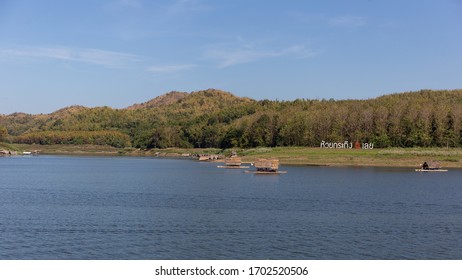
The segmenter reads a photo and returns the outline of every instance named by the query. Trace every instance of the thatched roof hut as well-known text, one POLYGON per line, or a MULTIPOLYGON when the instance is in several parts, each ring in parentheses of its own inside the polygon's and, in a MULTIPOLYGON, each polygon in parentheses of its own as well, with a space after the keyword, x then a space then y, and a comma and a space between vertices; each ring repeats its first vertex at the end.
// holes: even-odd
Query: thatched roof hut
POLYGON ((273 172, 278 170, 279 166, 279 159, 257 159, 254 163, 254 164, 258 171, 262 171, 273 172))
POLYGON ((234 151, 233 151, 230 157, 226 158, 225 161, 225 165, 228 166, 241 166, 242 162, 241 158, 236 155, 238 154, 234 151))
POLYGON ((236 156, 237 157, 230 157, 225 159, 225 164, 228 166, 239 166, 243 163, 242 162, 241 158, 236 156))

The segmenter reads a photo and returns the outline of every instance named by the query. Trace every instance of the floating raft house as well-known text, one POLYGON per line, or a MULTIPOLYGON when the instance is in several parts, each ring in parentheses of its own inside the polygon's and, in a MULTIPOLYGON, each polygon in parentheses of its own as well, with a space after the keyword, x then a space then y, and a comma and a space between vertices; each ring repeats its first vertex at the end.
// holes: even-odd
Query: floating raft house
POLYGON ((228 158, 225 159, 225 165, 228 166, 241 166, 242 162, 241 158, 236 156, 228 158))
POLYGON ((285 171, 278 171, 279 167, 279 159, 258 159, 254 162, 254 166, 255 166, 257 170, 255 171, 246 171, 247 173, 262 174, 277 174, 288 173, 285 171))
POLYGON ((242 166, 242 161, 240 157, 239 158, 235 152, 233 152, 231 156, 225 159, 225 165, 223 166, 216 166, 219 168, 240 169, 243 168, 250 168, 247 166, 242 166))

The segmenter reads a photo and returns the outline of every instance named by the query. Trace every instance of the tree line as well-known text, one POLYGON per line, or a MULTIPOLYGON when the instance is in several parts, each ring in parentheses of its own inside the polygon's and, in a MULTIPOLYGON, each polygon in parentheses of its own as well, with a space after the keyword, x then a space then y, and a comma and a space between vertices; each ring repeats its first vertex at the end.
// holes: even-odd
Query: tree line
POLYGON ((293 101, 257 100, 237 97, 227 92, 211 89, 180 95, 172 95, 170 101, 168 94, 163 97, 163 103, 148 102, 129 109, 114 109, 107 107, 89 108, 74 106, 46 115, 15 114, 6 116, 0 116, 0 126, 5 127, 12 142, 58 143, 65 142, 77 145, 85 139, 97 139, 93 136, 96 132, 113 135, 104 141, 96 141, 107 145, 130 146, 142 149, 176 147, 224 148, 241 147, 307 146, 316 147, 323 141, 333 142, 354 141, 374 143, 374 147, 462 147, 462 90, 443 90, 439 91, 427 90, 386 95, 368 100, 298 99, 293 101), (120 141, 112 140, 120 137, 120 141))
POLYGON ((48 145, 55 144, 61 144, 82 145, 86 144, 97 145, 107 145, 119 148, 130 146, 130 139, 128 135, 117 131, 40 131, 38 132, 33 132, 25 133, 15 138, 15 143, 48 145))

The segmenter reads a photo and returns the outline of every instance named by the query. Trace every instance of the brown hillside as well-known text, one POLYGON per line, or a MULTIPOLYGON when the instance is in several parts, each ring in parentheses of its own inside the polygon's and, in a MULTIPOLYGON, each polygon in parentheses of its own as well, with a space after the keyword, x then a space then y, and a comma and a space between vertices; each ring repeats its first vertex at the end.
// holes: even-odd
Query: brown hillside
POLYGON ((189 94, 185 92, 172 91, 172 92, 167 93, 159 96, 146 102, 138 104, 135 104, 126 108, 128 110, 133 110, 147 108, 155 108, 168 105, 173 104, 184 98, 189 94))
POLYGON ((66 107, 58 110, 50 114, 49 116, 54 119, 62 119, 71 115, 79 113, 84 110, 89 108, 86 107, 77 105, 73 105, 73 106, 66 107))

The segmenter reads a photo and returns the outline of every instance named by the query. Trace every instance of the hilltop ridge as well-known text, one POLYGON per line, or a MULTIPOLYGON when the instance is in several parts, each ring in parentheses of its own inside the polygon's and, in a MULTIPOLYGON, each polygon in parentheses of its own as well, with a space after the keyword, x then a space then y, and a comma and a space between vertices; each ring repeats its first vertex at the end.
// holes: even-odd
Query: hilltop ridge
POLYGON ((143 149, 150 148, 187 147, 208 148, 299 146, 318 147, 321 141, 336 142, 357 141, 374 143, 376 148, 385 147, 462 147, 462 90, 423 90, 414 92, 396 93, 365 100, 339 100, 299 99, 292 101, 255 100, 237 96, 225 91, 213 89, 190 92, 170 92, 143 103, 133 105, 123 109, 113 109, 107 106, 90 108, 79 106, 70 106, 51 113, 34 115, 19 113, 8 115, 0 115, 0 126, 7 128, 9 142, 28 143, 73 144, 85 141, 98 144, 117 143, 143 149), (114 141, 113 137, 120 138, 120 141, 114 141))
POLYGON ((169 105, 175 103, 189 95, 185 92, 171 91, 171 92, 161 95, 143 103, 138 104, 134 104, 125 108, 125 109, 129 110, 133 110, 147 108, 154 108, 169 105))

